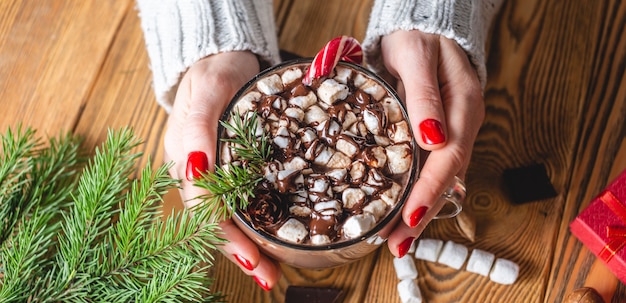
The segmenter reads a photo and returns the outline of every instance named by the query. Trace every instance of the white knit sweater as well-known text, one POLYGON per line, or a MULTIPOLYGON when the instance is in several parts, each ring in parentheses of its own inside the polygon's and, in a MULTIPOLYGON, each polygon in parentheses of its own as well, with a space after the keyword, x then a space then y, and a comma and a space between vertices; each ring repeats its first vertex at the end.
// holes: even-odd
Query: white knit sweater
MULTIPOLYGON (((176 89, 183 73, 195 62, 203 57, 221 52, 240 50, 248 50, 256 54, 261 60, 270 65, 278 64, 280 60, 271 0, 137 0, 142 27, 153 74, 153 83, 157 101, 169 112, 172 106, 176 89)), ((367 63, 374 71, 382 72, 384 68, 380 56, 380 37, 397 30, 419 30, 429 33, 440 34, 456 41, 468 54, 477 71, 483 85, 486 79, 484 44, 492 17, 498 10, 502 0, 375 0, 363 46, 367 63)))

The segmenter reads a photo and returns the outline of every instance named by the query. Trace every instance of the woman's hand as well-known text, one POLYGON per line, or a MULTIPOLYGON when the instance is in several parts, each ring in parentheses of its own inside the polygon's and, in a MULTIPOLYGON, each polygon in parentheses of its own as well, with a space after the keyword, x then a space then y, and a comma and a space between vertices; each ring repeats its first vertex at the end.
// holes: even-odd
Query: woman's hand
MULTIPOLYGON (((181 196, 187 207, 192 207, 201 201, 193 199, 207 193, 202 189, 193 185, 194 177, 198 177, 201 172, 212 171, 215 163, 218 121, 235 93, 250 79, 260 71, 257 57, 249 52, 227 52, 212 55, 198 61, 186 72, 179 86, 165 136, 165 159, 175 163, 170 172, 173 178, 182 180, 181 196)), ((220 222, 224 237, 228 242, 221 247, 225 255, 247 274, 252 275, 257 283, 266 290, 271 289, 277 282, 281 274, 278 264, 260 253, 256 245, 247 238, 231 220, 220 222)))
POLYGON ((474 142, 484 118, 484 107, 481 86, 476 72, 463 49, 454 41, 438 35, 428 34, 415 30, 413 31, 397 31, 382 38, 382 53, 385 66, 397 82, 398 92, 406 104, 413 130, 418 144, 428 155, 421 168, 418 180, 413 187, 402 213, 403 222, 399 223, 388 239, 389 250, 396 256, 404 256, 412 243, 422 232, 426 226, 444 205, 436 203, 441 195, 452 183, 455 175, 463 179, 468 166, 474 142))

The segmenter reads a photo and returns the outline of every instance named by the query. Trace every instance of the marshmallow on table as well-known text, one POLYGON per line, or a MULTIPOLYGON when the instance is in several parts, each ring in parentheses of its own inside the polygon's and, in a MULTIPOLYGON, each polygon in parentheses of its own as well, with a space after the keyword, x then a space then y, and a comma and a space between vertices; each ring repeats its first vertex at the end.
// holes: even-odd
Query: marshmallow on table
POLYGON ((394 257, 393 263, 398 279, 402 280, 409 279, 413 279, 417 278, 418 274, 413 258, 408 254, 400 258, 394 257))
POLYGON ((444 246, 438 259, 439 263, 443 264, 455 269, 460 269, 465 262, 468 253, 468 249, 464 245, 456 243, 452 241, 447 241, 444 246))
POLYGON ((398 283, 397 287, 400 298, 402 303, 422 303, 422 297, 421 292, 417 285, 415 280, 411 279, 405 279, 398 283))
POLYGON ((415 252, 415 258, 432 262, 436 262, 438 260, 441 250, 443 246, 443 241, 436 239, 421 239, 417 245, 415 252))
POLYGON ((501 284, 509 285, 515 282, 518 276, 519 272, 519 266, 515 263, 511 261, 506 259, 498 258, 495 262, 489 276, 492 281, 501 284))
POLYGON ((474 249, 471 254, 468 260, 466 267, 466 271, 486 276, 488 276, 494 262, 495 256, 494 254, 478 249, 474 249))

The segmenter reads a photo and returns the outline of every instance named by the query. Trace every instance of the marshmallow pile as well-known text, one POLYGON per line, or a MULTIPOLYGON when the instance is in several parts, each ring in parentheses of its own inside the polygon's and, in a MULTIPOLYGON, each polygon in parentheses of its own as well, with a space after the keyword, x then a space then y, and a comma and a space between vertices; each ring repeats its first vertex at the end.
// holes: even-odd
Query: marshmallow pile
POLYGON ((393 263, 397 276, 401 281, 397 286, 399 295, 402 303, 421 303, 423 299, 420 291, 415 280, 418 275, 415 264, 414 258, 427 261, 440 263, 455 269, 461 269, 465 263, 466 271, 489 277, 492 282, 507 285, 514 283, 517 279, 519 274, 519 266, 515 263, 509 260, 501 258, 496 258, 494 254, 480 249, 473 249, 468 259, 468 248, 452 241, 448 241, 444 244, 443 240, 433 239, 422 239, 415 242, 407 254, 401 258, 394 258, 393 263))
MULTIPOLYGON (((234 104, 231 117, 236 114, 243 117, 256 114, 258 123, 255 133, 258 137, 264 132, 270 136, 273 147, 272 160, 263 168, 264 176, 260 189, 263 194, 250 198, 246 214, 254 227, 289 242, 301 244, 324 245, 343 240, 359 238, 381 221, 397 203, 406 187, 413 168, 413 144, 411 131, 399 103, 383 87, 370 77, 347 66, 338 65, 331 75, 314 80, 309 87, 301 83, 307 63, 288 67, 263 77, 234 104)), ((221 164, 232 163, 237 164, 238 156, 232 143, 223 143, 220 152, 221 164)), ((235 135, 227 130, 225 136, 231 138, 235 135)))

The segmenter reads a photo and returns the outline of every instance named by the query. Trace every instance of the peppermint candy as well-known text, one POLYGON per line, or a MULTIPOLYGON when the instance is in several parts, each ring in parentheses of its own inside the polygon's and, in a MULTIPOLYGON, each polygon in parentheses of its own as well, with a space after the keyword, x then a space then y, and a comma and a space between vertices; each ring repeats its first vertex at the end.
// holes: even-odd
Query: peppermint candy
POLYGON ((317 54, 313 60, 302 81, 303 84, 310 86, 315 78, 318 78, 330 75, 337 63, 341 60, 357 64, 361 64, 363 57, 362 49, 359 43, 355 38, 347 36, 340 36, 329 41, 317 54))

